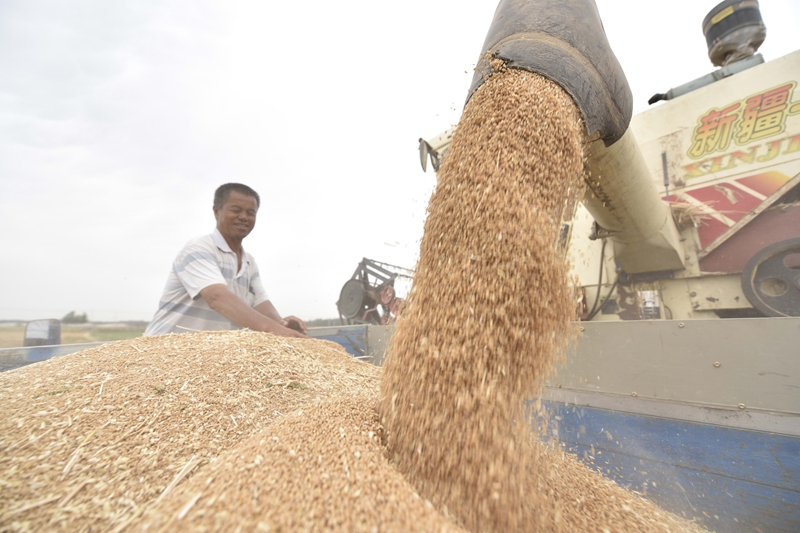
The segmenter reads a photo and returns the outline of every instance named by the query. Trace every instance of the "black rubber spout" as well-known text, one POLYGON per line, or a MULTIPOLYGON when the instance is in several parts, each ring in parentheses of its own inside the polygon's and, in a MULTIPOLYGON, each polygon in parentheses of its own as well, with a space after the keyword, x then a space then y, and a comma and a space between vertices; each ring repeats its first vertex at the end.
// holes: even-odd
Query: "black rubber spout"
POLYGON ((492 70, 487 55, 504 60, 508 68, 518 68, 538 73, 557 83, 570 94, 580 110, 590 139, 598 133, 607 147, 616 142, 627 130, 632 114, 632 95, 624 73, 608 43, 596 5, 593 0, 501 0, 498 6, 479 58, 467 100, 483 83, 492 70))

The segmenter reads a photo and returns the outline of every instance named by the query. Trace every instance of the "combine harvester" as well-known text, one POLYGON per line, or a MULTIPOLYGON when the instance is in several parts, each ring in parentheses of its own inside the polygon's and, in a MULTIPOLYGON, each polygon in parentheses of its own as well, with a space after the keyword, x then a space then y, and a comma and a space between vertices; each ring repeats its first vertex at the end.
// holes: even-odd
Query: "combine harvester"
MULTIPOLYGON (((577 347, 552 378, 542 401, 552 414, 548 430, 565 448, 622 485, 645 495, 661 506, 720 532, 800 532, 800 139, 800 51, 766 63, 756 51, 767 35, 756 0, 724 1, 702 21, 710 58, 718 71, 650 98, 655 107, 631 118, 631 92, 606 39, 593 1, 502 0, 494 16, 469 94, 480 86, 487 72, 486 54, 505 60, 508 67, 538 72, 563 86, 582 111, 589 138, 587 193, 571 219, 563 222, 561 239, 578 281, 582 320, 577 347)), ((436 170, 446 157, 453 129, 419 144, 423 170, 429 159, 436 170)))

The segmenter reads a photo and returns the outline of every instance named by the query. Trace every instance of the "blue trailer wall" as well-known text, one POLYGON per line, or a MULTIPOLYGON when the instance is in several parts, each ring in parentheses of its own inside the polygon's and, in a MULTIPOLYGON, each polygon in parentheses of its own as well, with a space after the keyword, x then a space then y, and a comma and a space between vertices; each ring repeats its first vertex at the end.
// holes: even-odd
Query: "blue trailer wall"
POLYGON ((558 439, 568 452, 574 453, 591 468, 596 469, 626 488, 640 492, 663 508, 701 523, 712 531, 729 532, 796 533, 800 524, 800 441, 797 437, 661 418, 544 401, 545 408, 550 414, 549 430, 557 432, 558 439))

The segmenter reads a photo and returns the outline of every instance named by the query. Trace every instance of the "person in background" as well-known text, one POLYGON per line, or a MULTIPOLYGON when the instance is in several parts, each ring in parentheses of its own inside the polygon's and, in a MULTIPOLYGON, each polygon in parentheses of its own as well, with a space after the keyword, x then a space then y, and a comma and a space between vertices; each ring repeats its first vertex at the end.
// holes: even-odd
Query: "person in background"
POLYGON ((144 335, 157 335, 176 332, 223 330, 246 328, 256 331, 268 332, 287 337, 306 337, 307 327, 303 321, 293 316, 282 318, 271 302, 263 286, 257 265, 253 257, 242 248, 242 241, 254 228, 260 199, 256 191, 243 184, 227 183, 217 188, 214 198, 213 212, 216 219, 216 228, 213 233, 189 241, 175 259, 156 313, 146 330, 144 335))

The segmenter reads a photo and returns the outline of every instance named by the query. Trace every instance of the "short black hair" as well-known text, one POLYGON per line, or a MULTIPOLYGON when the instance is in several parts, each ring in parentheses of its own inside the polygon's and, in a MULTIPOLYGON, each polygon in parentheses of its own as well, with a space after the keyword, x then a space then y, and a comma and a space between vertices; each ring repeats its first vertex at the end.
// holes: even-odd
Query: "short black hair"
POLYGON ((217 209, 221 209, 228 198, 230 191, 236 191, 245 195, 255 197, 257 208, 260 207, 260 198, 257 192, 248 186, 240 183, 226 183, 216 189, 214 197, 214 205, 217 209))

